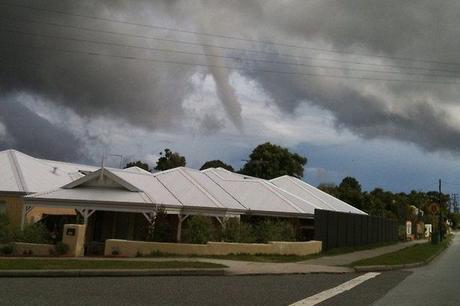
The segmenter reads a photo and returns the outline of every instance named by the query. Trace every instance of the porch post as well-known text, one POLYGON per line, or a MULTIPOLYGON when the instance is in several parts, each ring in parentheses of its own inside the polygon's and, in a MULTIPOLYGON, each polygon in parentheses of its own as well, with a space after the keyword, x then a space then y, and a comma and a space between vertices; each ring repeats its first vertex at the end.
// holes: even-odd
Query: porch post
POLYGON ((91 215, 97 210, 85 209, 77 209, 77 210, 83 217, 83 224, 87 225, 89 217, 91 217, 91 215))

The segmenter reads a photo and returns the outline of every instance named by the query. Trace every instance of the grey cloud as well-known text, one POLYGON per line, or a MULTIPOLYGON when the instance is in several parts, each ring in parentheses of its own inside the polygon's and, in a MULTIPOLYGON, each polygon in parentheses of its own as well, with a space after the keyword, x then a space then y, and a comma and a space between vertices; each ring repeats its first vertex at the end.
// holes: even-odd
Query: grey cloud
MULTIPOLYGON (((212 42, 216 44, 280 53, 278 57, 268 57, 260 54, 229 52, 218 53, 282 61, 296 61, 285 57, 284 53, 361 61, 395 65, 399 67, 391 70, 398 72, 414 72, 411 66, 460 71, 459 65, 440 63, 455 61, 460 50, 458 35, 460 4, 455 1, 445 1, 441 4, 426 0, 420 1, 333 0, 315 1, 294 0, 288 1, 213 1, 168 0, 150 2, 108 1, 93 2, 49 1, 40 3, 49 8, 114 18, 148 24, 158 24, 260 40, 284 41, 309 47, 319 45, 345 52, 355 52, 381 56, 377 58, 324 52, 316 52, 267 44, 263 45, 214 37, 212 42), (387 57, 427 58, 437 62, 414 62, 392 59, 387 57)), ((242 74, 258 83, 283 112, 294 113, 300 103, 310 103, 330 111, 334 115, 337 129, 347 129, 364 138, 390 138, 412 143, 431 151, 440 150, 460 152, 459 130, 449 124, 455 119, 446 111, 447 106, 458 106, 458 85, 435 85, 428 82, 445 80, 415 75, 414 79, 428 81, 426 84, 348 80, 340 81, 322 77, 308 78, 266 73, 262 70, 280 70, 297 73, 323 73, 309 67, 239 62, 228 60, 145 51, 135 49, 87 44, 0 32, 0 42, 53 47, 111 54, 186 61, 214 65, 207 70, 216 81, 218 95, 223 104, 226 115, 237 127, 244 124, 240 104, 229 80, 230 71, 217 68, 221 64, 248 68, 242 74)), ((191 91, 190 76, 204 68, 166 64, 153 64, 140 61, 53 52, 23 48, 3 48, 0 59, 0 85, 3 92, 12 93, 19 91, 29 92, 70 108, 83 118, 106 117, 146 129, 172 129, 184 122, 185 113, 182 104, 191 91)), ((81 25, 110 30, 203 41, 203 37, 88 20, 35 12, 19 9, 7 9, 8 15, 37 20, 57 21, 67 24, 81 25)), ((124 36, 109 36, 21 23, 14 23, 3 20, 1 24, 23 31, 55 34, 83 38, 107 40, 118 43, 165 47, 198 52, 215 52, 212 50, 142 41, 124 36)), ((364 68, 361 66, 346 65, 329 74, 357 75, 362 77, 409 78, 405 76, 371 73, 351 73, 347 68, 364 68)), ((215 122, 209 121, 203 128, 215 128, 215 122)), ((319 59, 313 59, 304 63, 317 64, 319 59)))
POLYGON ((43 118, 37 115, 21 104, 21 103, 10 96, 0 96, 0 103, 1 107, 0 118, 0 122, 6 127, 6 135, 0 138, 0 150, 12 148, 31 154, 38 157, 68 161, 91 162, 86 156, 83 147, 83 143, 69 131, 55 126, 43 118))

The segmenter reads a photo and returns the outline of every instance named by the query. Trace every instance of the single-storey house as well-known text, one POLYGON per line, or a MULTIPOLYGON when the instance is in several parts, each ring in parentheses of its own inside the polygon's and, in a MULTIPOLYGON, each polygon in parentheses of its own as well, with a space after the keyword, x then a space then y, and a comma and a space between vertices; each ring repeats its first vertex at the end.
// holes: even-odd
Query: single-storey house
POLYGON ((0 151, 0 212, 6 213, 14 224, 22 225, 26 222, 34 222, 57 215, 72 218, 80 218, 88 226, 88 240, 102 242, 110 238, 141 239, 146 227, 159 207, 163 208, 176 224, 177 236, 180 240, 181 224, 189 215, 207 215, 215 218, 216 222, 222 223, 224 218, 246 215, 304 219, 312 220, 316 209, 362 214, 366 213, 294 177, 284 176, 270 180, 265 180, 234 173, 221 168, 212 168, 201 171, 185 167, 181 167, 155 173, 151 173, 136 167, 121 169, 67 163, 36 158, 14 150, 0 151))

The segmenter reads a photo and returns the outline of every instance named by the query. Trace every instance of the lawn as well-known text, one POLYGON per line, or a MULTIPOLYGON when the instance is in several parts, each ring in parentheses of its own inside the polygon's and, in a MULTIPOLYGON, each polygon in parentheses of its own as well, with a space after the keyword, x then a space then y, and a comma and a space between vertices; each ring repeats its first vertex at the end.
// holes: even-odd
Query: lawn
POLYGON ((442 250, 447 248, 453 236, 449 236, 448 238, 444 240, 440 243, 436 245, 431 244, 430 242, 416 245, 394 252, 375 257, 353 262, 350 266, 361 266, 384 265, 398 265, 416 263, 425 261, 442 250))
POLYGON ((226 266, 218 264, 194 261, 163 261, 159 262, 114 260, 95 260, 51 259, 0 259, 0 270, 45 270, 92 269, 164 269, 187 268, 197 268, 201 269, 212 268, 225 268, 226 266))
POLYGON ((224 255, 202 256, 195 255, 189 256, 184 256, 164 253, 158 252, 154 252, 148 255, 145 255, 145 257, 181 257, 194 258, 194 257, 230 260, 242 261, 259 262, 285 263, 290 262, 296 262, 309 260, 318 258, 324 256, 333 256, 352 252, 376 248, 385 246, 390 245, 397 242, 391 242, 387 243, 373 244, 364 246, 354 247, 348 247, 332 249, 318 254, 306 255, 302 256, 292 255, 261 254, 252 255, 248 254, 234 254, 224 255))

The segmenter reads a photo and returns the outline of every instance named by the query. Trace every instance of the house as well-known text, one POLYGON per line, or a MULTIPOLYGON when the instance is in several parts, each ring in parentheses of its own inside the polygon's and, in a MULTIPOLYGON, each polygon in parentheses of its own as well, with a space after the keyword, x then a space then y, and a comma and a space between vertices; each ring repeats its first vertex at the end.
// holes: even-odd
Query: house
POLYGON ((212 168, 201 171, 185 167, 181 167, 155 173, 151 173, 136 167, 125 169, 119 169, 75 164, 39 159, 14 150, 0 151, 0 209, 7 213, 13 223, 18 225, 39 220, 54 215, 79 217, 87 225, 88 239, 102 242, 109 238, 142 239, 147 226, 160 206, 164 209, 175 225, 178 240, 180 240, 182 222, 190 215, 204 215, 212 217, 219 223, 230 217, 239 218, 244 215, 292 218, 313 221, 315 209, 361 214, 365 213, 346 203, 337 199, 294 177, 284 176, 270 181, 237 174, 221 168, 212 168))

